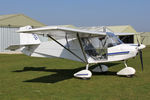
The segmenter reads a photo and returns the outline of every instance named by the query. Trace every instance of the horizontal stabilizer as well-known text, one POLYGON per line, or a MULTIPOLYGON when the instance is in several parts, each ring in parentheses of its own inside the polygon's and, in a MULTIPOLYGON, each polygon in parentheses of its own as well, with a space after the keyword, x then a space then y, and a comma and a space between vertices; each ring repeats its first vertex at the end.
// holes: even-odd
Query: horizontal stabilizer
POLYGON ((40 45, 38 44, 26 44, 24 45, 12 45, 8 46, 5 50, 9 50, 14 51, 23 47, 27 46, 31 46, 40 45))
POLYGON ((20 45, 11 45, 5 49, 8 50, 14 51, 23 47, 23 44, 22 46, 20 45))

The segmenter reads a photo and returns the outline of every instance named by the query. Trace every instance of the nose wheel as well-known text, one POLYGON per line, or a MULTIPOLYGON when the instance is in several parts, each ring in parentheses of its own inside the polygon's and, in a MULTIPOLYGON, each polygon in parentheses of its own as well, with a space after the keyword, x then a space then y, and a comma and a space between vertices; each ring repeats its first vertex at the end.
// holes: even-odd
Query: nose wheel
POLYGON ((135 73, 136 72, 134 68, 130 67, 128 67, 126 61, 124 61, 125 68, 124 68, 118 72, 117 71, 117 75, 122 76, 132 77, 135 73))

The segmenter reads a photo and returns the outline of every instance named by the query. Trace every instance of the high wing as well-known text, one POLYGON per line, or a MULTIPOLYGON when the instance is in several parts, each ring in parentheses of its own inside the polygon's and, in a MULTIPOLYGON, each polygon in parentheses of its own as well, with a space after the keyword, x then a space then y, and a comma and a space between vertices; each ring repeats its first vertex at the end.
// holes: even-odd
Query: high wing
POLYGON ((83 30, 81 29, 71 28, 60 26, 49 26, 37 28, 32 29, 31 26, 26 26, 21 28, 16 32, 21 33, 27 33, 42 34, 49 34, 51 36, 56 36, 60 37, 65 35, 67 32, 68 37, 72 37, 73 36, 74 38, 74 34, 77 34, 77 32, 80 36, 81 37, 95 36, 100 35, 106 35, 106 33, 104 32, 90 31, 83 30))

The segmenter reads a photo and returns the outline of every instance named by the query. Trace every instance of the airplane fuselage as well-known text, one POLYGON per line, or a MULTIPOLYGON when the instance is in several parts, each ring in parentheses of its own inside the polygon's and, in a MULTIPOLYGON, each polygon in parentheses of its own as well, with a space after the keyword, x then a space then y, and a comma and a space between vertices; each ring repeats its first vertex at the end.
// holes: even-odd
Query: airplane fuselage
MULTIPOLYGON (((82 62, 82 61, 61 46, 60 45, 53 41, 46 41, 48 42, 43 42, 38 45, 31 46, 29 47, 27 46, 21 51, 25 54, 29 56, 40 57, 49 57, 47 58, 57 57, 69 59, 82 62)), ((106 62, 119 61, 124 60, 135 57, 137 55, 138 51, 137 46, 132 44, 124 44, 124 43, 112 47, 108 47, 106 51, 106 55, 107 57, 103 59, 102 58, 94 59, 94 57, 90 56, 87 53, 86 56, 89 63, 99 63, 106 62)), ((76 40, 73 41, 69 43, 74 45, 70 45, 70 50, 76 54, 82 59, 85 60, 83 56, 82 51, 79 46, 79 45, 76 40)), ((61 42, 65 47, 66 45, 65 41, 63 44, 64 39, 62 39, 57 41, 61 42)))

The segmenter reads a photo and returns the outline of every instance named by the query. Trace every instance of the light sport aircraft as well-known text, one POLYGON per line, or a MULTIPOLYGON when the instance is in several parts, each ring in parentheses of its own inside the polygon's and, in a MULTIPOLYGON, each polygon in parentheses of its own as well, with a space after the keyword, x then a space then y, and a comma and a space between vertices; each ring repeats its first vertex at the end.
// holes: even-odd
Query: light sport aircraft
MULTIPOLYGON (((7 48, 7 49, 14 50, 19 48, 23 48, 22 49, 21 51, 25 54, 29 56, 42 57, 46 57, 51 58, 56 57, 68 59, 72 60, 86 63, 86 69, 78 72, 74 74, 75 77, 82 78, 89 78, 92 76, 92 72, 88 70, 89 66, 89 64, 96 64, 108 62, 119 61, 124 61, 125 68, 117 72, 117 75, 130 76, 134 75, 136 71, 135 70, 134 68, 130 67, 127 66, 126 61, 127 59, 135 57, 138 53, 139 51, 140 55, 142 67, 142 71, 143 69, 142 49, 146 46, 137 42, 140 44, 126 44, 121 41, 114 33, 108 32, 89 31, 80 29, 68 28, 60 26, 49 26, 38 28, 33 28, 30 26, 24 26, 26 27, 22 27, 16 32, 20 33, 20 44, 18 45, 12 45, 7 48), (40 37, 44 37, 48 39, 46 41, 41 39, 40 38, 40 37)), ((92 71, 97 72, 104 72, 108 71, 108 67, 105 65, 100 65, 95 68, 92 71)), ((129 33, 122 33, 125 35, 129 35, 129 33)), ((119 36, 119 33, 115 33, 118 34, 119 36)))

